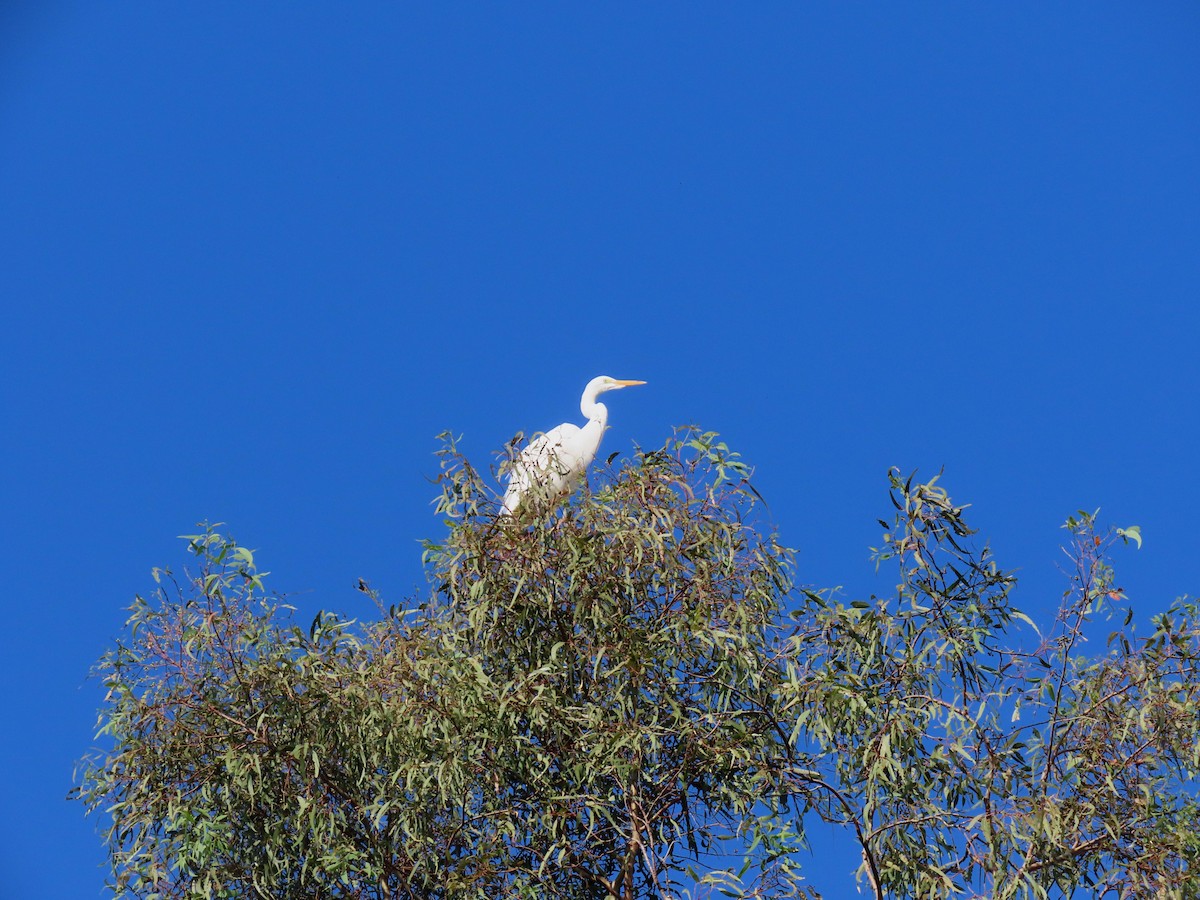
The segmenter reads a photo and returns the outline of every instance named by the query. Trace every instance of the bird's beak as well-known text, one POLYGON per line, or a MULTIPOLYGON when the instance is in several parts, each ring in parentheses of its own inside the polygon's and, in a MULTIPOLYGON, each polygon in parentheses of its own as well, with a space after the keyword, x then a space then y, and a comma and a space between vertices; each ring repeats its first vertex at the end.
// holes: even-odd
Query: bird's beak
POLYGON ((623 386, 630 386, 643 385, 647 383, 645 381, 635 380, 614 380, 617 385, 623 386))

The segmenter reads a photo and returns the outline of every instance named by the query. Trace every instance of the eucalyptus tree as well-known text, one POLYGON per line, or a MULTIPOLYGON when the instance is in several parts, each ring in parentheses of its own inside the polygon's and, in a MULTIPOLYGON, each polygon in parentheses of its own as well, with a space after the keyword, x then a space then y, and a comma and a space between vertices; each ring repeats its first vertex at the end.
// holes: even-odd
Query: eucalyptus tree
POLYGON ((212 527, 187 538, 194 562, 180 575, 156 569, 157 590, 134 601, 125 635, 99 665, 108 691, 100 722, 102 746, 84 762, 76 795, 105 817, 115 892, 134 897, 558 898, 785 897, 844 892, 845 884, 807 881, 806 831, 817 821, 838 826, 861 857, 860 888, 875 897, 937 897, 1198 896, 1195 786, 1200 646, 1196 604, 1178 600, 1139 638, 1128 616, 1097 655, 1082 654, 1104 616, 1127 609, 1107 556, 1113 543, 1141 539, 1136 529, 1101 531, 1093 515, 1068 522, 1074 581, 1044 638, 1010 602, 1014 582, 972 538, 962 512, 939 485, 889 475, 894 513, 875 558, 898 573, 894 595, 852 601, 797 584, 793 554, 775 539, 743 462, 712 435, 684 429, 663 447, 593 473, 593 486, 568 503, 519 517, 501 515, 486 481, 447 439, 438 485, 445 535, 424 548, 432 590, 401 609, 359 582, 380 612, 368 622, 321 613, 306 630, 294 624, 287 604, 267 592, 252 553, 212 527))

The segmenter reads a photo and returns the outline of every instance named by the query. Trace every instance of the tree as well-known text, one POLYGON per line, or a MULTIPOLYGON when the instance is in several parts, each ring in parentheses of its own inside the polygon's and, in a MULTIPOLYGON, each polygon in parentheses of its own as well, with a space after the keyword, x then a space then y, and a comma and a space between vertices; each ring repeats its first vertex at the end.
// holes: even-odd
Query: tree
POLYGON ((1035 641, 1029 620, 1009 604, 1013 578, 972 542, 961 512, 938 485, 889 475, 896 513, 875 556, 899 571, 895 597, 852 601, 794 585, 793 558, 764 523, 745 465, 712 435, 685 429, 663 447, 595 474, 596 490, 522 523, 499 519, 485 481, 447 440, 439 482, 447 535, 424 550, 433 594, 410 610, 387 606, 362 582, 381 614, 368 624, 321 613, 306 631, 290 623, 287 605, 265 593, 252 553, 211 528, 187 538, 199 568, 185 578, 157 570, 158 590, 134 602, 126 636, 100 663, 108 692, 100 729, 109 745, 86 761, 77 793, 89 808, 112 816, 107 836, 116 890, 135 897, 523 897, 820 896, 802 877, 805 829, 814 819, 841 825, 862 851, 862 885, 876 897, 1049 897, 1088 887, 1089 895, 1195 897, 1199 841, 1194 835, 1200 645, 1196 604, 1179 600, 1140 638, 1128 618, 1094 660, 1079 655, 1084 634, 1123 604, 1107 555, 1115 541, 1141 540, 1135 529, 1102 532, 1092 514, 1068 522, 1076 571, 1055 626, 1035 641))

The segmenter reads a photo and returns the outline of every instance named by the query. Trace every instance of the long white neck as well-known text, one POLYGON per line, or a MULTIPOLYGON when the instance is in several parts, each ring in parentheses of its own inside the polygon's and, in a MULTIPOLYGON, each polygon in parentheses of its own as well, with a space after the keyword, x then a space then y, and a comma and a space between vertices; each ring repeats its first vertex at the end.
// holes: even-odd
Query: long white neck
POLYGON ((579 446, 579 460, 583 469, 590 465, 596 454, 606 429, 608 412, 604 404, 597 402, 597 396, 601 392, 589 383, 582 396, 580 404, 581 411, 588 420, 581 432, 579 446))
POLYGON ((585 391, 581 399, 580 409, 583 414, 589 421, 589 423, 598 422, 601 433, 606 426, 608 413, 605 405, 596 400, 597 394, 593 391, 585 391))

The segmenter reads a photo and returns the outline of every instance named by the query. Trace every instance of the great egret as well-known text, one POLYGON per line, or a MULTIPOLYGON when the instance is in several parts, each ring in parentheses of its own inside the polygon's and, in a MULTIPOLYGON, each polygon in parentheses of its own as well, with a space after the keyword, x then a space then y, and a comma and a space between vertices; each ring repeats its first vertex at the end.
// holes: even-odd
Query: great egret
POLYGON ((583 475, 597 453, 607 422, 607 407, 597 401, 597 396, 604 392, 646 383, 638 380, 619 380, 604 375, 591 380, 584 389, 580 403, 581 411, 589 422, 582 428, 570 423, 561 424, 532 441, 513 462, 508 485, 503 500, 501 515, 513 515, 531 490, 540 498, 552 499, 570 489, 583 475))

